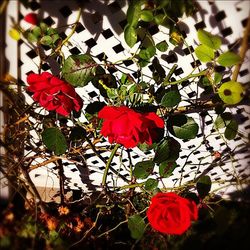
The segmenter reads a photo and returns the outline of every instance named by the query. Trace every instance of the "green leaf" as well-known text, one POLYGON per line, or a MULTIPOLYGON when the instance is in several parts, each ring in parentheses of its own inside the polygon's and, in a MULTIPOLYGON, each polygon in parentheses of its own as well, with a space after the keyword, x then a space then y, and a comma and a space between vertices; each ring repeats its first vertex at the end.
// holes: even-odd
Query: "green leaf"
POLYGON ((201 44, 203 44, 207 46, 212 49, 216 50, 220 48, 222 42, 221 41, 220 37, 215 35, 213 35, 210 33, 204 30, 200 29, 199 28, 197 35, 198 33, 198 38, 201 44))
POLYGON ((214 125, 216 129, 220 129, 225 127, 231 122, 232 118, 232 117, 231 113, 227 112, 226 112, 222 114, 217 116, 216 121, 215 119, 214 125))
POLYGON ((168 47, 168 45, 166 41, 161 41, 163 42, 158 42, 160 43, 156 44, 156 48, 160 51, 163 52, 167 51, 168 47))
POLYGON ((129 47, 131 47, 131 48, 136 44, 137 40, 137 33, 134 27, 130 25, 128 25, 127 27, 126 25, 124 32, 124 36, 125 40, 129 47))
POLYGON ((217 72, 215 72, 214 77, 214 82, 215 84, 219 84, 221 82, 222 78, 222 74, 221 74, 217 72))
POLYGON ((181 96, 178 90, 172 90, 168 92, 164 94, 164 95, 161 101, 161 105, 165 107, 169 107, 170 108, 176 106, 181 100, 181 96))
POLYGON ((147 178, 150 174, 152 174, 154 167, 154 162, 151 160, 145 160, 147 161, 138 162, 136 163, 133 171, 133 175, 137 178, 139 179, 143 179, 147 178))
POLYGON ((57 33, 56 29, 52 28, 48 28, 46 32, 47 32, 47 35, 50 35, 57 34, 57 33))
POLYGON ((39 41, 38 40, 38 39, 33 33, 29 32, 27 35, 27 40, 31 43, 39 41))
POLYGON ((148 10, 142 10, 141 13, 140 17, 142 21, 149 22, 151 22, 154 18, 152 11, 148 10))
POLYGON ((203 62, 211 62, 214 58, 214 53, 213 49, 212 49, 207 46, 202 44, 203 45, 199 45, 196 49, 195 47, 195 53, 198 59, 203 62))
POLYGON ((107 91, 107 94, 108 98, 113 100, 117 98, 118 96, 118 94, 117 89, 113 88, 109 88, 105 91, 107 91))
POLYGON ((127 11, 127 20, 128 24, 135 27, 138 23, 141 13, 141 7, 144 1, 142 0, 132 0, 132 1, 129 5, 129 7, 127 11))
POLYGON ((55 154, 57 155, 61 155, 65 153, 67 149, 67 143, 65 138, 61 131, 57 128, 52 128, 52 127, 50 128, 46 128, 42 133, 42 140, 43 142, 49 150, 54 151, 55 154))
POLYGON ((154 20, 157 25, 161 25, 167 17, 167 16, 163 14, 159 14, 155 16, 154 19, 154 20))
POLYGON ((177 115, 170 118, 169 119, 167 123, 168 125, 169 132, 171 133, 178 138, 183 139, 194 139, 196 136, 198 132, 199 128, 198 124, 195 122, 193 118, 183 115, 177 115))
POLYGON ((86 54, 83 54, 79 55, 72 55, 67 58, 62 68, 62 74, 66 81, 73 85, 74 86, 84 86, 88 84, 88 82, 92 80, 96 71, 97 65, 93 59, 92 58, 92 57, 86 54))
POLYGON ((240 63, 242 62, 242 60, 240 56, 232 52, 228 51, 229 52, 226 52, 220 55, 217 59, 219 64, 225 67, 229 67, 240 63))
POLYGON ((171 176, 174 170, 177 166, 176 162, 162 162, 159 167, 159 173, 162 178, 166 178, 171 176))
POLYGON ((145 183, 145 189, 149 191, 152 191, 158 187, 158 180, 151 178, 149 178, 145 183))
POLYGON ((226 139, 231 140, 235 138, 237 134, 238 130, 238 124, 236 120, 234 119, 232 119, 228 125, 226 127, 224 134, 226 139))
POLYGON ((211 184, 212 184, 211 180, 209 176, 205 175, 200 178, 199 179, 197 183, 196 184, 196 188, 199 195, 202 199, 208 194, 211 188, 211 184))
POLYGON ((222 84, 218 90, 218 92, 219 96, 224 103, 233 105, 238 103, 243 99, 244 95, 244 89, 242 85, 238 82, 230 81, 222 84))
POLYGON ((53 41, 52 37, 48 35, 45 35, 47 36, 43 36, 40 40, 40 43, 44 45, 51 45, 53 41))
POLYGON ((171 137, 166 137, 168 138, 164 138, 157 146, 155 152, 155 156, 153 160, 155 162, 158 164, 159 164, 166 161, 174 161, 178 159, 181 146, 180 147, 180 143, 173 138, 171 137))
POLYGON ((50 37, 52 38, 52 43, 54 44, 59 38, 60 40, 60 38, 59 34, 54 34, 50 37))
POLYGON ((40 27, 43 33, 45 33, 47 31, 48 27, 49 26, 45 23, 41 22, 40 25, 40 27))
POLYGON ((32 30, 32 32, 34 35, 35 36, 38 38, 40 35, 41 37, 42 32, 41 28, 39 26, 35 26, 32 30))
POLYGON ((156 52, 156 50, 154 46, 149 46, 149 47, 145 49, 141 49, 139 53, 140 58, 142 58, 144 60, 148 60, 154 56, 156 52))
POLYGON ((131 235, 132 238, 135 239, 139 240, 143 235, 146 227, 146 225, 143 218, 139 215, 133 215, 128 218, 128 227, 130 231, 131 235))

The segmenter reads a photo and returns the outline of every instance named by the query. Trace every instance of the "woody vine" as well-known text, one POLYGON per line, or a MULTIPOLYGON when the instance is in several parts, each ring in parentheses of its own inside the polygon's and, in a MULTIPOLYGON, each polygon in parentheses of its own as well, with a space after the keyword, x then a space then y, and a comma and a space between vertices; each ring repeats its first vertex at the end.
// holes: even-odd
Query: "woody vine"
MULTIPOLYGON (((177 24, 183 15, 193 15, 197 6, 193 1, 149 1, 143 0, 130 2, 127 12, 127 23, 124 29, 124 39, 133 52, 130 58, 123 59, 118 62, 111 62, 104 58, 102 63, 98 63, 94 56, 90 54, 71 55, 65 58, 63 48, 67 45, 79 24, 82 10, 80 8, 75 23, 70 26, 71 32, 65 39, 61 38, 57 28, 51 27, 45 23, 33 12, 23 18, 31 27, 25 30, 18 23, 14 23, 9 35, 16 40, 22 40, 33 47, 41 60, 36 72, 28 73, 24 87, 15 81, 33 100, 32 105, 20 99, 13 88, 6 87, 15 80, 8 75, 1 79, 1 89, 8 99, 9 105, 16 108, 13 124, 7 124, 1 144, 6 152, 1 158, 2 165, 0 170, 17 193, 22 188, 21 194, 31 215, 24 227, 18 224, 19 238, 42 239, 45 246, 62 246, 69 235, 74 234, 66 247, 72 248, 82 245, 92 245, 100 239, 116 239, 115 231, 124 230, 130 237, 127 243, 131 246, 150 247, 157 246, 162 250, 166 244, 174 247, 175 235, 187 236, 200 221, 204 210, 213 215, 214 210, 213 205, 218 204, 223 200, 216 200, 216 194, 210 191, 212 183, 209 175, 201 175, 182 185, 182 175, 178 181, 180 185, 173 187, 166 187, 163 180, 170 177, 176 167, 182 145, 179 140, 194 140, 201 129, 207 151, 214 157, 214 161, 222 161, 225 156, 212 150, 204 130, 189 114, 193 112, 199 113, 202 119, 208 110, 214 110, 217 116, 214 122, 214 127, 225 141, 233 140, 238 132, 238 123, 228 108, 248 102, 247 91, 243 84, 236 81, 248 47, 248 38, 250 31, 250 17, 243 35, 239 53, 222 50, 222 38, 204 29, 197 30, 197 39, 199 43, 194 50, 194 70, 177 80, 172 77, 178 67, 175 63, 171 69, 160 63, 156 53, 166 52, 170 43, 175 46, 183 45, 190 49, 177 24), (63 164, 64 159, 76 163, 84 160, 84 155, 89 148, 105 165, 98 197, 88 204, 82 203, 82 199, 71 201, 66 198, 65 192, 63 164), (44 202, 29 175, 30 171, 53 162, 58 168, 60 187, 60 202, 51 208, 49 203, 44 202), (200 85, 208 94, 202 97, 197 93, 196 99, 188 100, 189 106, 181 106, 182 98, 180 91, 192 84, 200 85), (76 90, 91 84, 99 91, 101 101, 96 101, 86 105, 76 90), (116 155, 123 157, 122 151, 126 151, 129 158, 129 176, 125 177, 112 167, 112 161, 116 155), (169 39, 156 43, 149 30, 153 25, 166 27, 169 32, 169 39), (60 74, 56 75, 42 70, 41 65, 51 57, 59 62, 60 74), (152 156, 134 164, 128 152, 136 147, 143 152, 150 151, 152 156), (137 66, 137 80, 125 70, 122 62, 127 60, 132 60, 137 66), (111 185, 106 181, 110 172, 125 182, 122 186, 111 185), (151 79, 146 82, 143 69, 151 63, 152 75, 146 77, 151 79), (39 139, 35 146, 30 135, 32 130, 39 139), (103 149, 98 143, 107 139, 109 146, 103 149), (16 136, 20 137, 20 147, 15 148, 14 144, 16 136), (108 216, 113 217, 111 226, 104 222, 108 216), (225 70, 231 72, 230 79, 224 80, 225 70), (31 223, 40 223, 38 231, 32 228, 31 223), (109 158, 105 159, 102 155, 104 151, 109 151, 109 158), (20 152, 26 146, 32 154, 20 152), (46 158, 42 163, 36 163, 36 158, 46 158), (32 200, 25 196, 27 192, 32 195, 32 200), (119 74, 114 75, 110 69, 115 69, 119 74), (81 115, 85 117, 86 123, 80 120, 81 115), (66 126, 70 120, 73 126, 66 126), (222 66, 224 71, 217 71, 222 66), (10 162, 10 154, 13 158, 10 162)), ((4 226, 0 231, 1 246, 9 246, 12 236, 8 227, 14 220, 8 207, 3 216, 4 226)), ((228 185, 238 182, 246 185, 245 180, 232 180, 228 185)))

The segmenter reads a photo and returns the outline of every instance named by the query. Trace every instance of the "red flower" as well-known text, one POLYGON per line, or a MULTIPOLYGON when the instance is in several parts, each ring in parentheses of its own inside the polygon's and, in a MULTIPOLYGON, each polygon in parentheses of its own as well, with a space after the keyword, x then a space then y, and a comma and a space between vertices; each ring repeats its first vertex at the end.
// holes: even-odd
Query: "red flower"
POLYGON ((30 86, 26 89, 29 91, 34 93, 33 98, 36 101, 43 107, 49 111, 54 110, 59 114, 64 116, 68 116, 72 110, 78 111, 82 108, 83 102, 79 95, 75 91, 74 87, 58 78, 47 72, 43 72, 42 74, 38 74, 32 73, 28 75, 27 80, 30 86))
POLYGON ((25 21, 31 24, 36 25, 38 24, 38 21, 37 14, 33 13, 28 13, 30 14, 27 14, 24 18, 25 21))
POLYGON ((170 192, 171 193, 157 193, 151 200, 151 204, 147 211, 147 215, 149 222, 154 229, 162 233, 178 235, 183 234, 190 226, 192 220, 198 220, 198 210, 197 206, 195 202, 185 198, 181 197, 174 193, 170 192))
POLYGON ((105 106, 98 114, 98 117, 104 119, 103 125, 102 126, 101 133, 103 136, 108 137, 109 142, 111 143, 115 142, 123 145, 127 148, 132 148, 138 145, 138 143, 142 143, 146 142, 150 146, 157 136, 156 129, 164 127, 164 121, 158 116, 153 112, 146 113, 142 114, 135 111, 134 110, 124 106, 118 107, 105 106))

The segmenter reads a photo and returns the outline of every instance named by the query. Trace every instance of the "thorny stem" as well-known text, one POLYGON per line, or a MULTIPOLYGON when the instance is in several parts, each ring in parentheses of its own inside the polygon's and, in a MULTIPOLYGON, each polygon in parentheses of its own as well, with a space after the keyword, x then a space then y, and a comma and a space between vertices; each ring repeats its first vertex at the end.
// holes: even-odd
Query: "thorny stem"
POLYGON ((101 187, 102 185, 103 189, 106 185, 107 177, 110 166, 115 155, 120 145, 118 144, 116 144, 112 151, 110 156, 107 162, 103 175, 101 187))
POLYGON ((195 74, 192 74, 192 73, 185 77, 184 77, 181 79, 171 82, 168 81, 168 80, 163 82, 163 86, 172 85, 178 84, 182 83, 182 82, 187 80, 191 78, 195 78, 197 77, 206 75, 207 71, 208 70, 204 70, 195 74))
MULTIPOLYGON (((242 41, 240 50, 239 55, 241 58, 243 63, 243 61, 248 48, 248 39, 250 32, 250 17, 249 15, 247 25, 245 29, 242 41)), ((233 73, 232 77, 232 81, 237 81, 237 79, 242 63, 236 65, 234 70, 233 73)))
POLYGON ((72 29, 71 30, 70 34, 64 39, 60 45, 56 48, 54 53, 55 53, 59 52, 64 44, 68 42, 71 37, 74 33, 76 29, 80 19, 81 15, 81 13, 82 9, 80 8, 78 12, 77 18, 75 24, 74 24, 72 29))
POLYGON ((57 163, 59 169, 58 170, 59 177, 60 187, 60 193, 61 205, 63 205, 65 201, 65 196, 64 183, 65 179, 63 166, 62 161, 60 158, 56 163, 57 163))

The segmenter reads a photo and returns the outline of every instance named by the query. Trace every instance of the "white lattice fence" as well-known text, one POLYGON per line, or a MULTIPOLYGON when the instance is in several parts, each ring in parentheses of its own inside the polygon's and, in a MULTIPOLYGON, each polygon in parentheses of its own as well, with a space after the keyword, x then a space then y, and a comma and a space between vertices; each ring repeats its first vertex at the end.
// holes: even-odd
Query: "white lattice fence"
MULTIPOLYGON (((213 189, 227 185, 227 181, 249 178, 250 171, 248 167, 250 154, 247 145, 247 139, 250 131, 249 116, 250 109, 247 105, 230 109, 239 122, 239 133, 233 141, 225 141, 213 126, 216 116, 214 111, 209 111, 204 119, 197 113, 190 114, 204 130, 204 134, 200 130, 196 140, 179 140, 181 147, 180 157, 177 161, 178 166, 174 171, 172 176, 163 180, 163 186, 172 187, 184 183, 206 173, 210 175, 214 183, 213 189), (221 153, 221 159, 216 159, 212 153, 217 151, 221 153), (204 141, 204 135, 210 147, 209 151, 204 141)), ((194 55, 189 54, 198 43, 196 33, 199 28, 204 28, 214 34, 223 35, 223 49, 238 48, 239 44, 237 41, 242 35, 250 9, 248 1, 216 1, 212 4, 206 1, 199 1, 201 9, 193 18, 183 18, 180 24, 180 28, 186 35, 186 42, 191 46, 189 50, 186 46, 176 47, 170 44, 168 51, 157 55, 161 64, 168 72, 176 62, 178 66, 174 73, 174 78, 178 79, 190 73, 194 66, 194 55)), ((112 62, 129 58, 136 48, 132 51, 126 44, 123 37, 123 30, 126 20, 125 14, 128 6, 125 1, 87 1, 84 5, 80 23, 70 41, 63 51, 66 57, 71 54, 91 53, 97 62, 101 63, 104 58, 112 62)), ((76 163, 64 160, 64 169, 66 177, 66 188, 83 190, 83 193, 99 190, 105 164, 89 150, 84 155, 79 157, 76 163)), ((31 11, 36 12, 43 21, 56 27, 60 27, 61 36, 65 37, 70 33, 70 29, 65 29, 65 25, 74 23, 78 12, 77 4, 73 1, 33 1, 29 10, 20 4, 19 18, 23 27, 28 26, 21 18, 31 11)), ((21 41, 18 45, 19 52, 18 63, 18 78, 25 83, 27 74, 31 72, 37 72, 37 67, 39 63, 39 58, 32 47, 21 41)), ((29 172, 36 186, 53 190, 59 188, 59 182, 55 165, 49 164, 29 172)), ((129 176, 129 159, 127 150, 121 149, 119 156, 115 157, 112 167, 125 177, 129 176)), ((84 108, 93 101, 103 100, 98 91, 91 83, 77 91, 84 100, 84 108)), ((238 80, 244 84, 248 84, 250 79, 249 74, 249 59, 250 55, 249 50, 241 69, 238 80)), ((183 102, 179 105, 186 106, 187 101, 196 97, 197 86, 191 84, 189 88, 184 88, 181 92, 183 102)), ((150 31, 156 42, 168 40, 168 29, 152 27, 150 31)), ((137 148, 129 151, 133 164, 144 159, 148 159, 152 156, 152 152, 144 153, 137 148)), ((132 74, 136 80, 137 76, 137 68, 131 60, 126 60, 122 66, 121 70, 132 74)), ((59 73, 56 61, 45 62, 42 66, 42 70, 51 72, 56 75, 59 73)), ((115 174, 109 173, 108 182, 110 186, 120 186, 124 184, 123 180, 115 174)), ((152 72, 150 63, 143 71, 145 81, 152 82, 147 76, 152 72)), ((219 191, 229 193, 241 187, 232 185, 219 191)), ((11 63, 18 58, 13 57, 9 48, 7 55, 11 63)), ((109 143, 104 140, 96 146, 110 147, 109 143)), ((11 16, 16 4, 12 3, 9 7, 9 14, 11 16)), ((110 68, 110 72, 117 76, 122 73, 110 68)), ((100 153, 103 158, 108 158, 109 152, 100 153)), ((80 120, 85 121, 84 110, 80 120)), ((47 159, 41 159, 33 162, 35 164, 47 159)), ((228 79, 230 75, 226 73, 224 80, 228 79)), ((26 95, 27 100, 31 102, 31 98, 26 95)), ((34 137, 34 144, 38 141, 34 137)), ((9 73, 16 75, 15 71, 9 73)), ((204 91, 198 87, 199 92, 204 91)))

